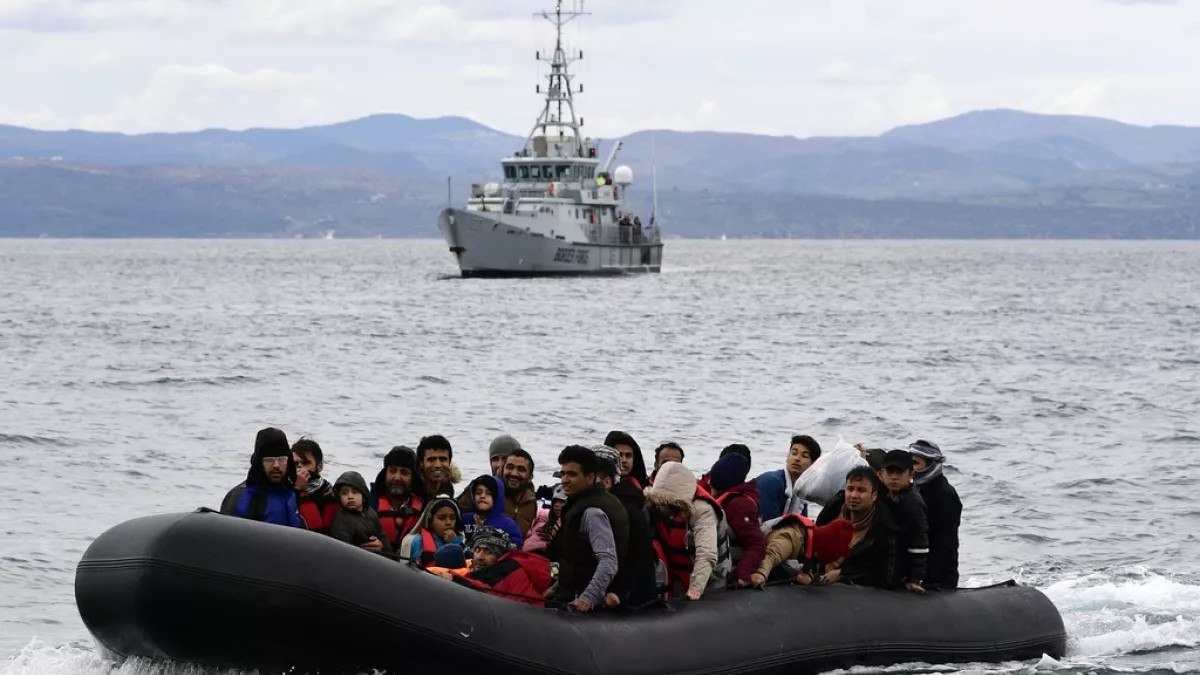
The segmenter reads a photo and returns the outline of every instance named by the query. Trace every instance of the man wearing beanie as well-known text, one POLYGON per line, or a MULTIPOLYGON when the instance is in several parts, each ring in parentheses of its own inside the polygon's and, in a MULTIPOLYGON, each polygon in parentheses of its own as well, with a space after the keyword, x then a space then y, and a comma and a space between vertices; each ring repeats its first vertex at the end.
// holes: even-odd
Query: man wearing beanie
POLYGON ((512 435, 503 434, 494 438, 489 445, 489 460, 491 471, 493 476, 500 476, 506 459, 513 451, 522 449, 520 444, 512 435))
POLYGON ((296 527, 305 527, 299 515, 297 501, 293 486, 296 474, 296 466, 285 433, 279 429, 268 427, 258 432, 246 480, 228 492, 221 505, 221 513, 274 524, 296 527))
POLYGON ((959 528, 961 520, 962 504, 954 487, 950 485, 943 472, 945 457, 937 444, 923 440, 918 440, 908 446, 908 450, 913 456, 915 473, 913 481, 926 503, 928 514, 929 548, 926 573, 926 587, 952 589, 957 587, 959 577, 958 570, 959 528))
POLYGON ((403 538, 417 527, 424 504, 421 495, 420 482, 415 451, 405 445, 392 447, 383 460, 383 467, 372 484, 370 493, 372 506, 378 514, 386 540, 393 550, 399 550, 403 538))
POLYGON ((459 575, 442 575, 460 584, 499 596, 540 607, 545 604, 542 595, 551 585, 550 562, 543 557, 518 551, 505 531, 489 526, 478 527, 469 542, 472 564, 470 573, 459 575))
POLYGON ((840 582, 884 588, 896 588, 904 585, 903 560, 899 552, 901 532, 887 507, 879 504, 883 487, 877 475, 870 467, 858 466, 847 472, 844 488, 823 508, 816 521, 817 526, 824 526, 839 518, 851 522, 852 532, 849 551, 840 563, 827 563, 820 582, 840 582))
POLYGON ((765 552, 765 544, 758 504, 758 492, 756 483, 746 481, 750 466, 748 448, 744 454, 736 450, 724 453, 712 467, 708 475, 708 481, 713 495, 724 511, 731 535, 731 554, 734 568, 730 579, 714 579, 709 583, 724 586, 744 586, 750 584, 752 576, 762 563, 765 552))

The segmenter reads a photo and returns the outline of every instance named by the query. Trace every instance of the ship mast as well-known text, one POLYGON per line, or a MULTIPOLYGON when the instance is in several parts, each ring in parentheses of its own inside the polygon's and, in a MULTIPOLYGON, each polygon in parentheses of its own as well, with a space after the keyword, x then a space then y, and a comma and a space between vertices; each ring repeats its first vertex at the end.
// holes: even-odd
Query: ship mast
POLYGON ((553 54, 548 57, 539 52, 536 57, 550 66, 547 82, 545 104, 526 142, 526 148, 530 147, 535 136, 549 136, 549 130, 554 129, 560 137, 567 129, 571 130, 575 156, 584 157, 585 150, 581 131, 582 119, 575 116, 573 94, 582 92, 582 85, 574 91, 569 67, 582 58, 582 52, 569 56, 564 52, 562 35, 564 26, 575 19, 588 13, 580 11, 562 11, 562 1, 557 0, 553 13, 543 12, 534 15, 543 17, 556 26, 556 42, 553 54))

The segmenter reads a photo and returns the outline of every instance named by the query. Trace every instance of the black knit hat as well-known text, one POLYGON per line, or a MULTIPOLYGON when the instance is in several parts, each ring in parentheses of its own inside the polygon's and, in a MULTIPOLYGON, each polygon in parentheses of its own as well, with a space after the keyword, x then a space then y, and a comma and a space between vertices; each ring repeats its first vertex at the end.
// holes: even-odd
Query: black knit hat
POLYGON ((735 443, 727 446, 720 452, 719 457, 720 458, 736 453, 746 458, 748 465, 752 464, 751 450, 745 444, 735 443))
POLYGON ((385 469, 389 466, 398 466, 415 471, 417 466, 417 461, 416 452, 407 446, 399 445, 394 447, 384 456, 383 465, 385 469))

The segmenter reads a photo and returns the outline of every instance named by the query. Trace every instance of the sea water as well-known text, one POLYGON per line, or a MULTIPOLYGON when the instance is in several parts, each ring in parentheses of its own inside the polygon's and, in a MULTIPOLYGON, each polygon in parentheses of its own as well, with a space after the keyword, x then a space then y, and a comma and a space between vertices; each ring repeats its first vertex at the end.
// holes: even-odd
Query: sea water
POLYGON ((387 448, 435 432, 448 436, 467 477, 487 469, 486 444, 496 433, 512 433, 535 455, 543 484, 565 444, 599 442, 610 428, 629 430, 647 451, 668 438, 684 445, 688 466, 703 471, 728 442, 750 445, 755 473, 780 467, 792 433, 810 433, 829 449, 840 438, 899 447, 919 437, 939 442, 949 457, 947 474, 964 500, 961 565, 965 584, 978 585, 1014 578, 1042 589, 1062 611, 1071 639, 1065 660, 947 667, 907 664, 888 671, 1061 672, 1200 672, 1200 244, 1176 242, 951 242, 671 241, 663 274, 603 279, 460 280, 443 243, 429 241, 0 241, 0 468, 0 673, 202 673, 194 665, 108 661, 97 651, 73 604, 73 569, 91 540, 110 526, 140 515, 212 506, 244 476, 256 429, 269 425, 316 438, 326 451, 328 477, 352 468, 373 477, 387 448))

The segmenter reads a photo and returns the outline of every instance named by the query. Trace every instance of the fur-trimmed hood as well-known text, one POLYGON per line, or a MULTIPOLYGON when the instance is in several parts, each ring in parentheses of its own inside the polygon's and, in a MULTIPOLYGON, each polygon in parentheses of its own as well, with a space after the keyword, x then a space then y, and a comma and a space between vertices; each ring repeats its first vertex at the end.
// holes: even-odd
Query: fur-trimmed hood
POLYGON ((662 465, 657 472, 654 484, 645 490, 645 498, 647 506, 669 511, 682 512, 690 515, 697 490, 697 480, 694 474, 680 462, 669 462, 662 465))

